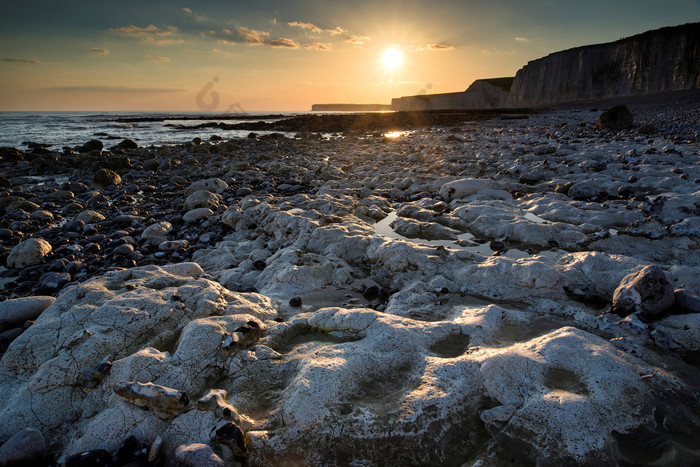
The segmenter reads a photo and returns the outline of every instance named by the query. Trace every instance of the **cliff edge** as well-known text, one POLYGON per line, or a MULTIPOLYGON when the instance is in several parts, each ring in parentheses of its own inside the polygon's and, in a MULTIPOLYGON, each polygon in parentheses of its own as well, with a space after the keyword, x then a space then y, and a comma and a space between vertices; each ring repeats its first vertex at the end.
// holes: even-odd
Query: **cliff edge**
POLYGON ((518 71, 508 96, 508 106, 521 107, 571 102, 592 99, 601 99, 700 88, 700 22, 673 27, 667 27, 647 32, 609 43, 579 47, 554 53, 530 62, 518 71))

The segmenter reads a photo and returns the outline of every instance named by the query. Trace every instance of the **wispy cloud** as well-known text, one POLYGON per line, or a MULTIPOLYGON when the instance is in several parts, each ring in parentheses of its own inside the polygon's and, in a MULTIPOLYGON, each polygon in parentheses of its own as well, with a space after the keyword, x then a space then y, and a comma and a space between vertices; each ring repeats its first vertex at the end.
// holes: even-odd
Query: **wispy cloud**
POLYGON ((520 37, 516 36, 514 39, 519 42, 528 42, 529 40, 529 39, 524 37, 520 37))
POLYGON ((90 51, 88 52, 99 55, 109 55, 110 53, 111 52, 107 49, 101 48, 92 48, 88 50, 90 51))
POLYGON ((303 48, 307 49, 323 51, 328 51, 332 50, 332 44, 328 43, 323 43, 317 42, 315 43, 305 44, 304 43, 303 48))
POLYGON ((3 62, 15 63, 36 64, 41 63, 37 60, 33 59, 29 59, 12 57, 4 57, 0 59, 3 62))
POLYGON ((97 92, 120 93, 173 93, 186 91, 184 89, 168 88, 141 88, 116 86, 88 85, 86 86, 71 86, 51 87, 43 88, 43 90, 51 91, 70 92, 97 92))
POLYGON ((239 27, 237 30, 245 43, 252 44, 264 44, 266 40, 269 36, 268 32, 246 28, 247 27, 239 27))
POLYGON ((267 44, 273 47, 284 48, 293 48, 295 49, 300 47, 300 44, 291 39, 287 38, 278 38, 280 39, 275 39, 267 42, 267 44))
POLYGON ((454 47, 452 46, 439 43, 432 43, 434 44, 429 44, 424 47, 428 50, 447 50, 454 49, 454 47))
POLYGON ((345 38, 344 42, 349 43, 355 46, 360 46, 371 40, 371 38, 367 36, 350 35, 345 38))
POLYGON ((161 28, 151 24, 144 27, 129 25, 117 28, 111 28, 110 32, 116 33, 126 37, 138 39, 143 42, 160 45, 167 44, 183 43, 184 41, 178 31, 177 27, 167 25, 161 28))
POLYGON ((292 22, 288 22, 287 24, 292 27, 296 27, 307 30, 315 34, 320 34, 324 30, 323 29, 311 23, 309 23, 298 21, 294 21, 292 22))
POLYGON ((298 21, 294 21, 286 23, 290 26, 303 29, 308 30, 313 34, 319 35, 323 33, 326 33, 332 36, 338 36, 336 35, 346 34, 345 30, 339 26, 337 26, 334 28, 322 28, 311 23, 298 21))
POLYGON ((155 61, 162 62, 170 62, 170 58, 169 57, 161 56, 148 56, 150 59, 155 61))

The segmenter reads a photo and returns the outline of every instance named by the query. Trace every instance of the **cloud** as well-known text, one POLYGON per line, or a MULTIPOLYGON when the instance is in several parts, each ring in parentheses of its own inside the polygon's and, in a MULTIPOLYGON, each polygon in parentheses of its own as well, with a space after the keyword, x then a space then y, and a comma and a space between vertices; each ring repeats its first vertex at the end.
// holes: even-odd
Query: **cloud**
POLYGON ((185 7, 186 8, 182 8, 181 12, 182 11, 186 13, 191 14, 194 12, 189 8, 185 7))
POLYGON ((90 54, 91 53, 101 55, 109 55, 110 53, 111 52, 107 49, 101 48, 93 48, 89 49, 90 54))
POLYGON ((110 28, 110 32, 116 33, 126 37, 138 39, 143 42, 160 45, 167 44, 183 43, 184 41, 180 35, 177 27, 167 25, 161 28, 152 24, 142 27, 131 25, 116 28, 110 28))
POLYGON ((488 54, 491 52, 487 49, 482 49, 481 52, 483 54, 488 54))
POLYGON ((291 39, 287 38, 278 38, 280 39, 275 39, 265 43, 273 47, 284 48, 299 48, 300 44, 291 39))
POLYGON ((323 33, 326 33, 332 36, 340 35, 347 33, 344 29, 339 26, 332 28, 322 28, 315 25, 311 23, 298 21, 295 21, 286 23, 291 27, 295 27, 310 31, 313 34, 319 35, 323 33))
POLYGON ((152 56, 154 57, 149 56, 152 60, 162 62, 170 62, 170 58, 169 57, 159 56, 152 56))
POLYGON ((351 36, 346 36, 345 41, 347 43, 354 44, 352 45, 359 46, 364 45, 364 43, 371 40, 371 38, 367 36, 359 36, 353 35, 351 36))
POLYGON ((287 24, 292 27, 297 27, 303 29, 307 29, 311 31, 312 33, 317 34, 321 34, 323 31, 323 29, 311 23, 307 23, 298 21, 294 21, 292 22, 288 22, 287 24))
MULTIPOLYGON (((264 44, 268 36, 269 38, 269 33, 264 31, 257 30, 251 29, 244 27, 239 27, 237 30, 244 42, 251 44, 264 44)), ((223 30, 229 32, 230 34, 230 30, 223 30)))
POLYGON ((332 50, 332 44, 328 43, 323 43, 317 42, 315 43, 305 44, 304 43, 303 48, 307 49, 323 51, 328 51, 332 50))
POLYGON ((17 63, 36 64, 41 63, 37 60, 33 59, 29 59, 12 57, 4 57, 0 59, 1 62, 17 63))
POLYGON ((514 39, 519 42, 528 42, 529 40, 528 38, 522 37, 517 37, 517 35, 514 39))
POLYGON ((429 50, 447 50, 454 49, 454 47, 452 46, 439 43, 434 43, 432 44, 427 44, 425 48, 429 50))
POLYGON ((43 90, 51 91, 70 92, 98 92, 121 93, 173 93, 186 91, 184 89, 168 88, 136 88, 120 86, 85 85, 87 86, 68 86, 43 88, 43 90))

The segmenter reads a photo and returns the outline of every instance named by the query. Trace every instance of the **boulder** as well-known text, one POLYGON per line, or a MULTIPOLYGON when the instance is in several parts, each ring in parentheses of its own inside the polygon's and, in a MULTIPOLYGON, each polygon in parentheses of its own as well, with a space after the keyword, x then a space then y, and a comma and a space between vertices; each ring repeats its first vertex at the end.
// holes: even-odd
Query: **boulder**
POLYGON ((575 200, 588 200, 598 196, 598 190, 587 182, 579 182, 569 187, 567 195, 572 199, 575 200))
POLYGON ((209 191, 215 193, 220 193, 228 188, 228 184, 217 177, 204 180, 200 180, 191 184, 187 189, 186 187, 185 194, 188 196, 197 191, 204 190, 209 191))
POLYGON ((93 179, 93 184, 101 186, 108 186, 119 185, 121 182, 121 178, 118 174, 113 171, 109 169, 101 169, 96 172, 93 179))
POLYGON ((166 221, 162 221, 146 227, 141 235, 141 238, 154 238, 163 237, 169 233, 172 228, 172 224, 166 221))
POLYGON ((632 313, 637 313, 647 319, 654 319, 674 305, 674 292, 673 288, 666 278, 662 269, 655 265, 649 265, 638 272, 629 274, 623 278, 613 295, 613 312, 621 316, 626 316, 632 313))
POLYGON ((204 190, 200 190, 193 193, 187 197, 184 203, 184 209, 191 210, 197 208, 216 208, 219 204, 219 200, 218 196, 210 191, 204 190))
POLYGON ((204 218, 213 216, 214 212, 208 208, 197 208, 189 211, 183 216, 184 222, 194 222, 200 220, 204 218))
POLYGON ((628 108, 624 105, 617 105, 602 113, 595 124, 596 128, 601 129, 621 130, 629 128, 633 126, 633 117, 628 108))
POLYGON ((93 151, 101 151, 104 147, 102 142, 99 140, 90 140, 78 148, 78 151, 82 153, 87 153, 93 151))
POLYGON ((47 454, 48 446, 44 437, 40 431, 34 428, 25 428, 15 434, 0 447, 0 465, 4 466, 21 465, 32 465, 32 463, 40 461, 47 454))
POLYGON ((482 190, 490 188, 497 188, 493 181, 473 178, 464 178, 444 184, 440 189, 439 194, 448 202, 456 199, 460 199, 474 194, 482 190))
POLYGON ((13 325, 23 323, 29 320, 36 320, 46 308, 47 308, 55 301, 55 297, 45 296, 33 296, 7 300, 0 303, 0 321, 13 325))
POLYGON ((118 149, 125 150, 136 149, 138 148, 138 144, 132 140, 130 139, 125 139, 121 141, 121 142, 117 144, 116 148, 118 149))
POLYGON ((31 238, 20 243, 13 248, 12 249, 7 259, 7 266, 11 268, 22 268, 39 264, 44 261, 44 259, 52 250, 51 245, 43 239, 31 238))

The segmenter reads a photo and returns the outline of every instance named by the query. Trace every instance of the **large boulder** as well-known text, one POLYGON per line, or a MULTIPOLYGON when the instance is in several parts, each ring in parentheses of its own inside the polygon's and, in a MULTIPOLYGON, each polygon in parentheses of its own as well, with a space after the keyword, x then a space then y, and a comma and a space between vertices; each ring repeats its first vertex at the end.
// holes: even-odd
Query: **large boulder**
POLYGON ((602 113, 596 122, 596 128, 601 129, 621 130, 629 128, 633 126, 633 117, 628 108, 624 105, 617 105, 602 113))
POLYGON ((44 261, 44 259, 52 250, 51 245, 43 239, 31 238, 18 244, 11 250, 7 260, 7 266, 11 268, 22 268, 39 264, 44 261))
POLYGON ((497 188, 494 182, 490 180, 479 179, 475 178, 465 178, 446 183, 440 188, 439 195, 448 202, 456 199, 460 199, 475 194, 480 191, 491 188, 497 188))
POLYGON ((184 209, 191 210, 197 208, 210 208, 215 209, 219 204, 219 197, 214 193, 210 191, 206 190, 200 190, 193 193, 187 197, 184 203, 184 209))
POLYGON ((200 180, 191 184, 187 189, 186 187, 185 194, 188 196, 197 191, 204 190, 209 191, 215 193, 220 193, 228 188, 228 184, 222 180, 218 178, 212 178, 210 179, 200 180))
POLYGON ((646 319, 653 319, 673 306, 675 301, 673 288, 666 278, 662 269, 655 265, 649 265, 638 272, 629 274, 625 276, 615 291, 613 297, 613 312, 621 316, 626 316, 632 313, 638 313, 646 319))

